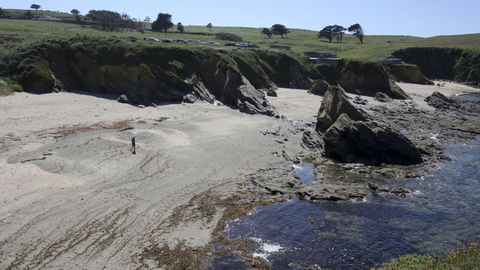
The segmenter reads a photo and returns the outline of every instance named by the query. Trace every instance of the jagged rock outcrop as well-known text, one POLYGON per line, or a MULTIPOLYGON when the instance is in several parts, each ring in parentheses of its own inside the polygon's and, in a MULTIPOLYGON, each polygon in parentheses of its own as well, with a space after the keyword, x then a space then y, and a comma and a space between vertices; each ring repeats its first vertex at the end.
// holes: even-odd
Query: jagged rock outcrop
POLYGON ((386 67, 390 74, 398 81, 407 83, 420 84, 429 85, 433 85, 434 83, 426 78, 423 74, 418 66, 413 64, 399 64, 395 65, 389 65, 386 67))
POLYGON ((341 114, 334 124, 326 131, 323 138, 325 154, 329 157, 341 162, 350 163, 360 163, 370 165, 391 164, 408 165, 417 164, 422 162, 421 155, 415 146, 404 136, 377 122, 371 121, 356 121, 349 118, 347 114, 341 114))
POLYGON ((316 80, 313 85, 311 89, 309 91, 311 94, 323 96, 326 92, 330 86, 330 84, 324 80, 316 80))
POLYGON ((356 61, 349 60, 343 63, 340 73, 339 83, 347 92, 359 95, 369 96, 373 97, 378 92, 382 92, 395 99, 407 99, 408 95, 399 87, 395 83, 390 77, 381 64, 379 63, 356 61))
POLYGON ((343 89, 339 87, 330 87, 325 94, 317 118, 316 132, 323 132, 323 145, 325 155, 340 162, 353 163, 362 163, 370 165, 378 165, 382 163, 408 165, 422 162, 421 155, 417 149, 406 137, 371 118, 367 113, 350 102, 349 98, 343 89))
POLYGON ((317 118, 316 130, 321 132, 325 132, 337 119, 340 115, 344 114, 348 115, 350 119, 356 120, 363 121, 367 120, 367 114, 362 110, 353 105, 349 100, 349 98, 345 92, 341 87, 337 86, 333 86, 328 89, 324 96, 320 109, 318 113, 317 118))

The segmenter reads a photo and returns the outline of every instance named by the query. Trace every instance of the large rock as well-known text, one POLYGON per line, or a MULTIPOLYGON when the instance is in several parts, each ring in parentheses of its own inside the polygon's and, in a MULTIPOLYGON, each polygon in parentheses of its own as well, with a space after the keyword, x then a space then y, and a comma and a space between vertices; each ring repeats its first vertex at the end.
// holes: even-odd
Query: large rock
POLYGON ((341 114, 345 114, 349 116, 350 119, 361 121, 364 121, 368 118, 365 112, 358 108, 353 105, 350 101, 344 90, 340 87, 334 86, 336 87, 330 87, 325 94, 319 111, 317 117, 317 121, 316 130, 321 132, 325 132, 337 119, 341 114))
POLYGON ((428 97, 424 100, 428 103, 427 104, 438 109, 446 110, 449 109, 457 109, 459 108, 459 104, 454 100, 449 98, 442 94, 438 92, 434 92, 431 96, 428 97))
POLYGON ((392 100, 389 96, 384 93, 380 92, 377 92, 375 95, 375 99, 380 102, 391 102, 392 100))
POLYGON ((324 142, 325 155, 340 162, 353 163, 362 163, 368 165, 392 164, 407 165, 417 164, 422 162, 421 155, 417 148, 404 136, 379 123, 372 121, 365 122, 352 120, 346 114, 342 114, 330 128, 325 133, 323 138, 324 142))
POLYGON ((409 64, 399 64, 397 65, 389 65, 387 68, 390 73, 397 81, 416 84, 433 85, 434 83, 426 78, 423 74, 420 69, 417 65, 409 64))
POLYGON ((379 63, 356 61, 346 61, 343 65, 340 74, 340 84, 347 92, 355 94, 374 97, 377 92, 382 92, 395 99, 407 99, 408 95, 399 87, 395 83, 390 77, 381 64, 379 63))
POLYGON ((330 84, 324 80, 317 80, 309 91, 311 94, 323 96, 326 92, 330 86, 330 84))
POLYGON ((268 89, 266 92, 267 96, 272 97, 278 97, 278 95, 276 91, 272 89, 268 89))

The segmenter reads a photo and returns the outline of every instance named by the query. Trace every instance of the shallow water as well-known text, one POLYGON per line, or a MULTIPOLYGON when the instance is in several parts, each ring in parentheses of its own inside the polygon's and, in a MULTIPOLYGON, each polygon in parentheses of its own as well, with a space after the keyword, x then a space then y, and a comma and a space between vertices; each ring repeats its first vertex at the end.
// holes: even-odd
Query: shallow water
POLYGON ((293 165, 295 175, 300 178, 301 182, 305 184, 310 184, 316 181, 316 177, 315 168, 314 164, 310 163, 302 163, 297 165, 293 165))
POLYGON ((460 101, 465 101, 477 103, 480 103, 480 94, 478 93, 470 93, 466 94, 461 94, 453 97, 453 99, 460 101))
MULTIPOLYGON (((401 255, 412 253, 442 255, 465 241, 480 240, 480 140, 475 140, 467 145, 461 144, 446 147, 446 153, 453 159, 433 170, 422 180, 401 179, 414 193, 406 198, 400 198, 393 196, 373 196, 366 202, 329 202, 313 203, 295 199, 291 201, 271 206, 257 208, 254 213, 229 223, 228 228, 224 233, 231 238, 248 238, 260 243, 258 249, 253 251, 260 256, 268 259, 274 269, 311 269, 317 267, 324 269, 368 269, 373 266, 378 266, 401 255)), ((220 257, 216 257, 209 268, 220 269, 240 269, 245 266, 237 260, 220 257)))

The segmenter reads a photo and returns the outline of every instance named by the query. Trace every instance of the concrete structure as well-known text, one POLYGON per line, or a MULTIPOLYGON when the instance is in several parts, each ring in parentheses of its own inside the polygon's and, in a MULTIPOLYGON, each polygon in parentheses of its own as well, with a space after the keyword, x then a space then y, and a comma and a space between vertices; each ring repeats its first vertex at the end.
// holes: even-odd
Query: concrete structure
POLYGON ((324 52, 305 52, 304 55, 309 58, 312 63, 315 64, 326 64, 336 66, 340 63, 341 59, 336 57, 338 56, 334 53, 324 52))
POLYGON ((384 65, 397 65, 402 63, 402 60, 400 58, 388 57, 386 58, 379 61, 379 62, 384 65))

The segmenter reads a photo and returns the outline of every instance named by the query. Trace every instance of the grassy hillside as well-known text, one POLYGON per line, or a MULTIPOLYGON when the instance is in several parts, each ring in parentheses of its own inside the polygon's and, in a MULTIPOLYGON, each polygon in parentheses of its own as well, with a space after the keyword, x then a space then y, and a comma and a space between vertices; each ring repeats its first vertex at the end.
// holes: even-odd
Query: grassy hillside
MULTIPOLYGON (((34 11, 36 10, 30 10, 33 16, 43 16, 41 15, 49 16, 64 20, 71 20, 76 19, 74 15, 69 13, 56 11, 42 10, 34 11)), ((5 9, 5 11, 10 17, 18 19, 22 19, 24 17, 25 13, 28 10, 18 9, 5 9)))
MULTIPOLYGON (((150 36, 158 38, 189 39, 195 40, 225 42, 215 39, 214 34, 221 32, 233 33, 239 35, 246 41, 255 42, 262 48, 266 48, 273 44, 278 44, 290 46, 294 52, 302 54, 307 51, 314 51, 335 52, 340 57, 367 60, 377 60, 388 56, 394 51, 408 47, 453 47, 480 51, 480 34, 452 36, 441 36, 429 38, 423 38, 407 36, 367 36, 364 45, 360 44, 352 35, 346 35, 342 44, 329 43, 325 40, 318 39, 316 31, 293 29, 287 38, 283 39, 277 36, 269 39, 260 34, 261 28, 223 27, 214 27, 211 32, 204 26, 185 26, 187 32, 201 32, 210 33, 210 36, 206 35, 178 34, 174 29, 167 33, 156 33, 148 31, 144 34, 130 31, 106 32, 87 27, 81 27, 77 25, 54 22, 47 22, 27 20, 10 20, 0 19, 0 44, 5 47, 15 42, 28 42, 44 38, 61 37, 69 37, 77 35, 100 36, 117 36, 122 38, 135 37, 142 39, 146 36, 150 36)), ((37 11, 43 14, 68 20, 72 18, 70 14, 47 11, 37 11)), ((149 46, 180 46, 179 44, 171 45, 156 43, 149 46)), ((19 15, 24 11, 15 10, 19 15)), ((197 45, 180 45, 184 46, 199 46, 197 45)))

